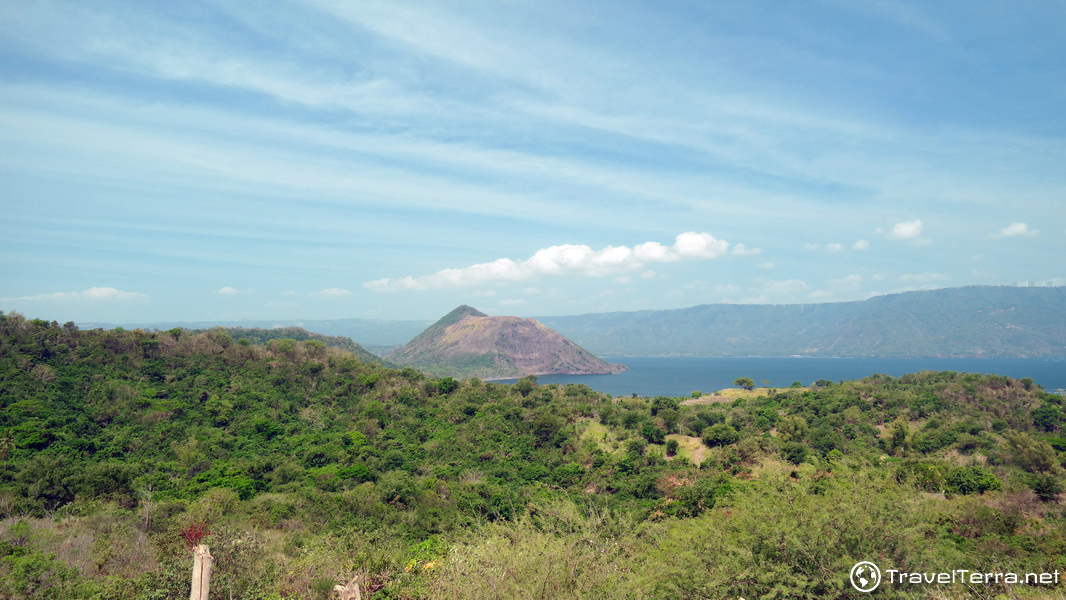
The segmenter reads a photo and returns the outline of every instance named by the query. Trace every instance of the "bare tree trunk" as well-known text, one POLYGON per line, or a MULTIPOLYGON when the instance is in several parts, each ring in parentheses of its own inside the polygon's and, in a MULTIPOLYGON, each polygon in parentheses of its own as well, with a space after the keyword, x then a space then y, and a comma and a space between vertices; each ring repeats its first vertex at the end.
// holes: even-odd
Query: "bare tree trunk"
POLYGON ((190 600, 209 600, 210 580, 211 572, 214 560, 210 553, 207 545, 200 544, 194 550, 194 560, 192 576, 192 583, 190 595, 190 600))

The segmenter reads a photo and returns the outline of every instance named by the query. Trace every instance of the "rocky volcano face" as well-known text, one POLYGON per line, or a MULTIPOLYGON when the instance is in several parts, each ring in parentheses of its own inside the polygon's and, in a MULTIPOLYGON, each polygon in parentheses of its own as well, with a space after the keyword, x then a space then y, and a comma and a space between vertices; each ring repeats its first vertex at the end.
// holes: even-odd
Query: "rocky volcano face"
POLYGON ((414 367, 438 376, 475 377, 486 379, 518 378, 527 375, 562 374, 609 374, 624 371, 625 366, 608 363, 594 356, 561 335, 534 320, 515 317, 490 317, 471 307, 463 305, 454 310, 403 346, 390 353, 386 359, 400 365, 414 367))

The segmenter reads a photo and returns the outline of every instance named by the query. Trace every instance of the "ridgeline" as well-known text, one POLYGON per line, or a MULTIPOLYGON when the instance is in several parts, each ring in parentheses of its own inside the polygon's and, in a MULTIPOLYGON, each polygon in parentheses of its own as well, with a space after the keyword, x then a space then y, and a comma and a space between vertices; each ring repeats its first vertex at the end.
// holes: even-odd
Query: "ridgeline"
POLYGON ((617 356, 693 355, 698 356, 784 356, 918 358, 1066 358, 1066 287, 1025 288, 985 286, 943 289, 878 296, 859 302, 775 305, 744 305, 718 304, 671 310, 604 313, 557 317, 537 317, 540 322, 557 330, 593 353, 617 356))

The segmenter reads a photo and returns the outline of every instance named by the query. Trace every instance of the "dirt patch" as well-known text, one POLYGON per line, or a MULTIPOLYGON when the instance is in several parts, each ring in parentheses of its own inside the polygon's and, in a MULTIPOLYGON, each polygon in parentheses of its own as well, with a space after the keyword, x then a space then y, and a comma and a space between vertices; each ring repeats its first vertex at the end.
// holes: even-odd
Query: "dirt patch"
POLYGON ((673 439, 678 441, 678 452, 676 456, 684 457, 696 466, 700 466, 710 453, 710 449, 697 437, 674 434, 666 436, 667 441, 673 439))

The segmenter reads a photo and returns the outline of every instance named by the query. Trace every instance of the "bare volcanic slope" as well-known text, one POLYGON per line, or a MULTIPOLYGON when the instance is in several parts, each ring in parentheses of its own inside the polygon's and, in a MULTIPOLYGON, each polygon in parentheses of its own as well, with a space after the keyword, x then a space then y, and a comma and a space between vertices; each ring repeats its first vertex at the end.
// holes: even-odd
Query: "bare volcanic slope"
POLYGON ((534 320, 508 316, 492 317, 464 304, 452 311, 406 344, 387 355, 386 359, 400 365, 414 367, 438 376, 475 377, 486 379, 518 378, 527 375, 560 374, 609 374, 624 371, 625 366, 608 363, 596 357, 556 332, 534 320))

